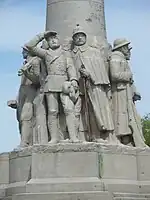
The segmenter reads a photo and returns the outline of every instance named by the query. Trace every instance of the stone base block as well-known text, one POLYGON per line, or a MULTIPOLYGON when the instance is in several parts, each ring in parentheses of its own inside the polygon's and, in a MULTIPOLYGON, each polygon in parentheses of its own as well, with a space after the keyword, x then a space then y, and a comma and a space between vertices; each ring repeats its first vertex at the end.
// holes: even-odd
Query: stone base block
POLYGON ((144 196, 133 196, 129 193, 134 193, 138 195, 150 193, 150 148, 146 148, 142 149, 124 146, 118 146, 94 143, 86 143, 72 144, 41 145, 36 145, 29 148, 0 155, 0 166, 2 166, 0 176, 0 200, 6 198, 15 200, 46 199, 63 200, 70 199, 74 200, 84 199, 88 200, 97 199, 107 199, 116 198, 116 200, 127 198, 131 200, 136 198, 139 200, 145 198, 144 196), (113 196, 112 194, 117 192, 120 193, 130 194, 127 196, 113 196))
POLYGON ((0 198, 0 200, 12 200, 12 196, 8 196, 10 197, 1 198, 3 199, 0 198))
POLYGON ((114 192, 120 192, 129 193, 131 192, 138 193, 140 192, 140 188, 138 182, 134 180, 135 181, 131 180, 127 180, 113 179, 114 180, 110 179, 104 179, 103 182, 104 180, 104 184, 108 191, 113 193, 114 192))
POLYGON ((26 183, 28 183, 24 181, 22 182, 10 183, 5 190, 6 196, 12 196, 14 194, 25 193, 26 191, 26 183))
POLYGON ((113 199, 116 200, 150 200, 150 194, 144 194, 130 193, 114 193, 113 195, 113 199))
POLYGON ((52 193, 42 193, 36 194, 32 193, 28 194, 24 194, 14 195, 12 199, 13 200, 101 200, 99 199, 106 200, 110 200, 112 199, 108 192, 104 192, 93 191, 89 192, 70 192, 52 193))
POLYGON ((7 186, 5 185, 0 185, 0 198, 2 198, 8 195, 6 195, 6 190, 7 186))
POLYGON ((71 192, 80 191, 103 191, 104 189, 104 183, 98 178, 87 178, 80 177, 76 178, 60 178, 42 179, 31 179, 26 185, 26 192, 29 193, 38 193, 55 192, 63 192, 67 191, 71 192))

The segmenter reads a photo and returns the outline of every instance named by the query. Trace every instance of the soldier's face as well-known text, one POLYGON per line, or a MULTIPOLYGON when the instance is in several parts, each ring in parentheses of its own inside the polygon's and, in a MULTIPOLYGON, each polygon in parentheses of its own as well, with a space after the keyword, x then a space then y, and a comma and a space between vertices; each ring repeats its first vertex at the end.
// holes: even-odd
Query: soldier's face
POLYGON ((52 49, 56 49, 60 47, 60 43, 59 40, 57 36, 52 36, 47 39, 48 46, 52 49))
POLYGON ((27 59, 28 55, 28 51, 24 49, 22 51, 23 59, 27 59))
POLYGON ((78 33, 74 35, 73 40, 75 45, 78 46, 84 45, 86 42, 86 35, 83 33, 78 33))
POLYGON ((122 53, 125 55, 126 59, 126 60, 130 60, 131 54, 131 49, 133 49, 128 46, 130 45, 126 45, 122 47, 122 53))

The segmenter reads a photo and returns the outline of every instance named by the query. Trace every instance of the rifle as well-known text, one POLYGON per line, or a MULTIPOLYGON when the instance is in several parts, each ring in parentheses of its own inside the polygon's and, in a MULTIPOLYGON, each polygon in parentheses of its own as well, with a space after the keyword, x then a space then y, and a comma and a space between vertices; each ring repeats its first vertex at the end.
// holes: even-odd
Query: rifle
POLYGON ((36 58, 37 57, 33 57, 32 59, 27 62, 27 63, 22 66, 18 72, 18 76, 22 76, 23 74, 23 72, 25 72, 31 68, 32 67, 32 63, 36 58))
MULTIPOLYGON (((91 129, 90 120, 90 115, 88 105, 88 97, 86 85, 88 84, 86 84, 87 82, 87 78, 85 77, 83 77, 83 85, 84 89, 85 103, 85 119, 88 131, 89 139, 89 141, 92 141, 91 129)), ((85 68, 84 65, 81 65, 81 69, 85 68)))

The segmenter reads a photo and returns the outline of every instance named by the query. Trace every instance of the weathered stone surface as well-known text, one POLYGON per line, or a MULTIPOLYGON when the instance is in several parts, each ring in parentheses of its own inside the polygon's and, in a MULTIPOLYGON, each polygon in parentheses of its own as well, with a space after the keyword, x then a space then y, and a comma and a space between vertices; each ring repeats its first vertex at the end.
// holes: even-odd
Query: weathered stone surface
POLYGON ((26 156, 30 155, 33 153, 54 153, 63 152, 61 153, 70 152, 91 152, 106 153, 119 154, 130 155, 128 154, 136 155, 137 153, 144 152, 148 154, 150 153, 150 148, 140 148, 130 147, 123 145, 118 145, 104 144, 92 142, 86 142, 82 143, 61 143, 48 145, 50 144, 44 145, 36 145, 28 147, 23 149, 17 150, 10 152, 10 157, 12 158, 26 156))
POLYGON ((149 200, 150 198, 150 194, 144 194, 130 193, 114 193, 113 196, 114 200, 149 200))
POLYGON ((2 153, 4 154, 0 154, 0 185, 3 184, 8 184, 9 182, 9 154, 7 153, 2 153))
POLYGON ((63 153, 53 153, 55 154, 43 153, 41 154, 37 153, 32 155, 32 178, 36 179, 43 178, 52 178, 63 177, 61 178, 68 177, 98 177, 99 172, 98 167, 98 154, 95 152, 88 152, 90 153, 82 152, 67 152, 63 153), (93 164, 88 164, 91 162, 93 164))
POLYGON ((129 46, 131 42, 124 38, 119 38, 114 41, 112 52, 112 53, 110 57, 110 78, 111 82, 112 102, 113 108, 112 110, 113 114, 114 128, 114 132, 121 143, 125 144, 124 145, 140 147, 146 147, 145 141, 142 130, 141 119, 138 113, 137 112, 135 102, 136 101, 141 99, 141 95, 140 94, 137 90, 134 83, 133 76, 129 63, 129 61, 131 57, 131 53, 132 47, 129 46))
POLYGON ((100 141, 116 144, 121 143, 129 146, 146 147, 142 131, 141 121, 135 106, 135 101, 140 100, 142 96, 137 92, 133 82, 133 75, 128 63, 130 59, 131 53, 130 41, 126 39, 115 39, 113 47, 108 43, 106 35, 104 4, 104 0, 47 0, 46 30, 38 34, 29 41, 23 47, 23 52, 24 63, 18 74, 22 76, 18 100, 8 101, 8 107, 17 108, 17 118, 19 122, 19 127, 21 135, 21 147, 26 147, 37 143, 42 144, 48 143, 55 144, 61 141, 66 142, 66 140, 76 143, 80 141, 84 141, 95 142, 100 141))
POLYGON ((95 1, 81 0, 74 1, 70 0, 65 1, 55 0, 48 0, 47 3, 47 13, 46 26, 46 30, 57 30, 59 34, 60 34, 62 39, 64 39, 68 37, 71 37, 72 31, 74 27, 77 23, 80 23, 84 28, 87 33, 88 34, 92 36, 94 36, 93 35, 101 37, 103 41, 106 37, 105 17, 104 14, 104 0, 95 1))
POLYGON ((21 181, 23 182, 19 182, 11 183, 7 186, 5 190, 6 196, 6 197, 11 196, 14 194, 16 194, 25 193, 26 191, 26 185, 27 181, 21 181))
POLYGON ((10 169, 10 174, 9 179, 10 183, 20 182, 24 181, 28 181, 30 179, 31 165, 31 156, 21 156, 23 157, 11 158, 10 157, 10 161, 9 165, 10 169))
POLYGON ((111 200, 111 198, 108 192, 97 192, 99 191, 95 192, 91 191, 89 192, 70 192, 52 193, 35 194, 33 193, 29 194, 25 194, 17 195, 13 196, 12 200, 42 200, 40 199, 47 200, 51 199, 56 200, 74 200, 97 200, 101 199, 106 200, 111 200))
POLYGON ((8 102, 8 106, 17 110, 17 117, 19 124, 19 128, 21 135, 21 148, 5 154, 0 154, 0 200, 50 200, 48 199, 57 200, 113 200, 143 200, 150 199, 150 195, 146 194, 150 192, 150 149, 145 145, 140 118, 136 111, 135 105, 135 101, 141 99, 140 95, 135 89, 133 82, 133 75, 128 64, 131 54, 130 42, 125 39, 118 39, 114 41, 113 49, 107 41, 106 34, 104 7, 104 0, 47 0, 46 31, 37 35, 23 47, 23 57, 25 61, 19 73, 22 77, 18 100, 8 102), (128 147, 135 146, 140 148, 128 147), (38 45, 42 42, 42 46, 38 45))
MULTIPOLYGON (((148 160, 150 153, 150 148, 145 148, 141 149, 132 147, 122 146, 107 145, 95 143, 73 144, 67 143, 69 144, 41 145, 37 145, 20 150, 11 152, 6 154, 9 163, 8 167, 11 175, 9 177, 8 184, 0 184, 1 197, 5 197, 17 194, 21 194, 16 199, 35 197, 37 193, 45 194, 43 198, 48 198, 46 193, 74 192, 78 193, 79 191, 85 193, 92 191, 96 192, 101 191, 107 191, 111 194, 112 192, 125 193, 149 193, 150 189, 150 181, 146 178, 141 179, 141 168, 143 173, 149 175, 148 166, 150 166, 148 160), (143 164, 139 163, 139 158, 143 160, 143 164), (22 198, 22 193, 27 193, 27 195, 24 194, 22 198)), ((0 175, 0 180, 4 176, 0 175)), ((2 153, 0 157, 4 156, 2 153)), ((93 198, 89 196, 88 199, 93 198)), ((0 162, 3 162, 2 158, 0 162)))
POLYGON ((29 193, 35 193, 58 192, 71 191, 69 192, 82 191, 91 191, 89 190, 96 191, 103 191, 104 189, 104 184, 99 178, 91 177, 78 177, 74 178, 54 178, 36 179, 32 179, 29 181, 28 182, 26 186, 26 192, 29 193))

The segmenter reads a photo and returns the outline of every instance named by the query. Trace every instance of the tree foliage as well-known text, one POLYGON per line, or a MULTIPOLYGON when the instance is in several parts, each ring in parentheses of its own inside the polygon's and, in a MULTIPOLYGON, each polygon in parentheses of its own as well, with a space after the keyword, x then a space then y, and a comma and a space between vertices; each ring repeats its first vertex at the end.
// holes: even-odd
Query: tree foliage
POLYGON ((146 141, 146 143, 149 147, 150 145, 150 113, 146 115, 142 118, 143 133, 146 141))

